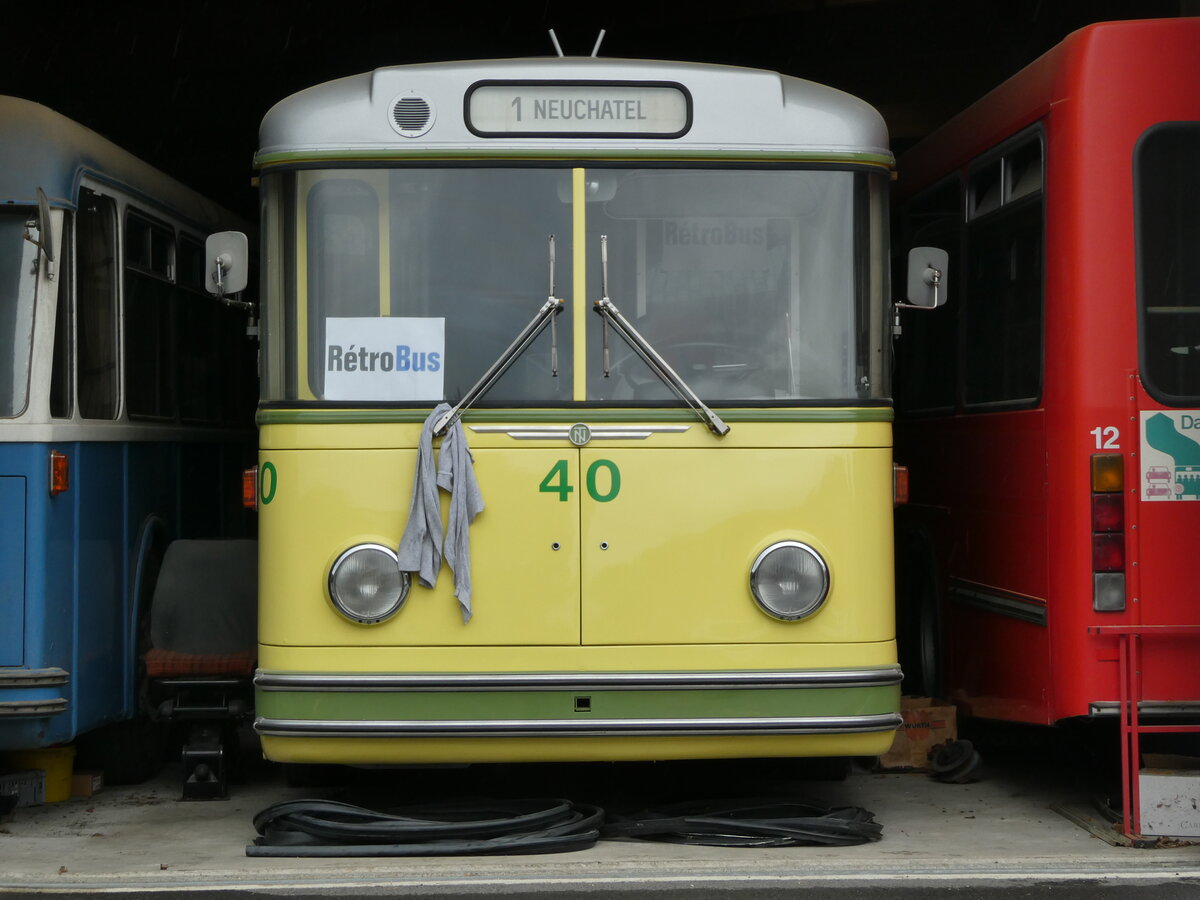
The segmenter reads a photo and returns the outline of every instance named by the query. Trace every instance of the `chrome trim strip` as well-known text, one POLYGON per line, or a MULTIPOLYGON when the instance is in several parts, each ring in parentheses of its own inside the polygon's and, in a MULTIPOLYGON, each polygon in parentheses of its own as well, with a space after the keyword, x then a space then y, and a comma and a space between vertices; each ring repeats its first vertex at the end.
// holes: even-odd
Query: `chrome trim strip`
POLYGON ((65 712, 69 706, 66 698, 51 698, 46 699, 11 701, 0 701, 0 719, 28 717, 40 717, 54 715, 65 712))
MULTIPOLYGON (((1138 707, 1139 715, 1144 717, 1175 716, 1200 716, 1200 701, 1156 701, 1144 700, 1139 702, 1138 707)), ((1094 701, 1089 704, 1089 716, 1105 718, 1119 716, 1122 704, 1118 701, 1094 701)))
POLYGON ((254 728, 258 734, 279 737, 391 738, 412 737, 589 737, 743 735, 788 735, 873 733, 896 730, 904 721, 898 712, 857 716, 658 719, 564 719, 431 720, 394 721, 372 720, 307 720, 256 718, 254 728))
MULTIPOLYGON (((468 425, 471 431, 482 434, 504 434, 516 440, 569 440, 571 425, 553 426, 468 425)), ((640 426, 600 426, 590 426, 592 440, 632 439, 637 440, 645 439, 654 434, 675 434, 687 432, 691 425, 640 426)))
POLYGON ((651 673, 536 673, 352 674, 293 673, 258 670, 254 677, 255 687, 263 691, 394 692, 455 691, 553 691, 738 689, 879 687, 899 684, 903 677, 899 665, 875 668, 838 670, 651 673))
POLYGON ((214 676, 210 677, 198 676, 182 676, 180 677, 167 677, 155 678, 154 682, 160 685, 181 688, 235 688, 245 684, 243 679, 232 676, 214 676))
POLYGON ((248 431, 225 427, 183 424, 171 422, 138 421, 130 422, 121 420, 105 421, 92 420, 75 422, 61 421, 46 423, 17 419, 0 420, 0 443, 135 442, 206 442, 241 441, 247 437, 248 431))
MULTIPOLYGON (((692 422, 693 411, 674 406, 668 407, 553 409, 531 407, 471 409, 467 421, 475 426, 485 423, 542 423, 545 428, 561 422, 565 428, 580 423, 580 416, 586 414, 589 427, 595 422, 619 423, 620 427, 631 428, 654 427, 661 422, 692 422)), ((761 424, 783 423, 794 424, 876 424, 894 422, 893 410, 874 401, 868 406, 855 405, 858 401, 839 401, 830 397, 831 402, 842 402, 842 406, 820 406, 724 407, 722 416, 726 421, 761 424)), ((309 405, 300 408, 284 406, 281 401, 273 401, 268 408, 260 408, 256 414, 256 424, 261 427, 290 424, 309 425, 338 424, 403 424, 420 426, 429 415, 428 408, 362 408, 334 409, 309 405)), ((785 401, 791 404, 827 401, 797 401, 785 401)), ((507 425, 501 426, 501 432, 513 427, 531 427, 507 425)), ((886 444, 870 444, 881 447, 886 444)))
POLYGON ((36 669, 0 669, 0 690, 17 688, 46 686, 67 684, 69 680, 69 674, 65 669, 55 667, 36 669))
POLYGON ((951 599, 962 605, 1027 622, 1044 627, 1047 625, 1047 611, 1044 603, 1009 592, 955 579, 950 584, 948 593, 951 599))

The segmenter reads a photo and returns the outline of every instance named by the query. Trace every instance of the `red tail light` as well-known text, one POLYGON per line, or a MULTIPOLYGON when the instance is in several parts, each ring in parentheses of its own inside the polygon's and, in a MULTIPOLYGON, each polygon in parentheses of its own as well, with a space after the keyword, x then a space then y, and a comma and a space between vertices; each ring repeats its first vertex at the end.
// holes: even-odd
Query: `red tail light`
POLYGON ((1124 534, 1093 534, 1093 568, 1095 572, 1120 572, 1125 570, 1124 534))
POLYGON ((1091 459, 1091 521, 1093 568, 1093 609, 1098 612, 1120 612, 1126 609, 1125 503, 1124 484, 1124 457, 1121 453, 1109 454, 1094 454, 1091 459))
POLYGON ((1123 531, 1124 523, 1124 499, 1122 494, 1112 493, 1108 494, 1093 494, 1092 501, 1092 532, 1103 532, 1107 533, 1123 531))
POLYGON ((906 466, 903 466, 893 463, 893 483, 894 505, 899 505, 908 503, 909 499, 909 471, 906 466))

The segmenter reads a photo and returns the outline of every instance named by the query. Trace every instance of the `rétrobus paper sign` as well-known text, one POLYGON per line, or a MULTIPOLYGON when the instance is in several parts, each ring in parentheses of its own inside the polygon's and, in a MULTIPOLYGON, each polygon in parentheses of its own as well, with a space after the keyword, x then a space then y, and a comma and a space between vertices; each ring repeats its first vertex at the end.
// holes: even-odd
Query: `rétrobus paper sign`
POLYGON ((519 82, 515 83, 483 83, 475 86, 468 96, 467 107, 468 126, 483 136, 536 135, 642 136, 671 137, 682 135, 690 126, 690 97, 681 86, 665 84, 590 82, 519 82))
POLYGON ((326 319, 325 374, 325 399, 336 400, 436 401, 444 398, 445 318, 357 317, 353 318, 330 318, 326 319))

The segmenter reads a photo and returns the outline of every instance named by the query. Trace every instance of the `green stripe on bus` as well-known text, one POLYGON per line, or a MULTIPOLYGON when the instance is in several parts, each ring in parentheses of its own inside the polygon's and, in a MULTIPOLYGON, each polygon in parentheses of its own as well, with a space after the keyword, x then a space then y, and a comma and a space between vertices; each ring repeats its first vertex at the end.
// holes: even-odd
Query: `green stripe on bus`
POLYGON ((853 716, 892 713, 899 709, 899 686, 802 689, 555 691, 504 691, 464 692, 428 691, 388 692, 258 691, 255 711, 266 718, 304 720, 424 720, 435 721, 516 719, 575 719, 600 718, 661 719, 730 717, 853 716))
MULTIPOLYGON (((691 410, 653 409, 505 409, 501 410, 472 410, 463 416, 464 423, 574 423, 585 420, 589 423, 699 422, 691 410)), ((258 426, 293 424, 386 424, 423 423, 431 411, 424 409, 259 409, 256 418, 258 426)), ((722 420, 733 423, 854 423, 893 422, 894 415, 891 407, 868 407, 864 408, 744 409, 719 410, 722 420)))
POLYGON ((467 162, 474 160, 499 160, 522 161, 562 160, 575 161, 583 165, 592 160, 637 162, 643 160, 796 162, 866 165, 891 169, 895 159, 889 154, 862 152, 833 153, 826 151, 800 150, 787 151, 687 150, 676 147, 669 149, 641 148, 637 150, 593 148, 586 150, 526 150, 477 148, 467 151, 445 148, 421 151, 372 149, 368 150, 333 149, 324 151, 281 151, 256 155, 254 167, 263 169, 281 165, 293 165, 315 162, 323 165, 333 162, 360 163, 402 161, 467 162))

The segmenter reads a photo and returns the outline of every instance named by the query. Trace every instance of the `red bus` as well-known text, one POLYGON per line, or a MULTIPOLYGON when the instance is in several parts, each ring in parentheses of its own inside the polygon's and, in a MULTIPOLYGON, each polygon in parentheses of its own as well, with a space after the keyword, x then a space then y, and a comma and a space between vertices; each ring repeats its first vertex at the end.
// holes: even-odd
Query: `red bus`
POLYGON ((1140 672, 1141 717, 1171 714, 1177 723, 1200 720, 1200 580, 1191 565, 1200 555, 1200 18, 1105 22, 1080 29, 900 157, 896 199, 897 251, 929 244, 949 251, 948 304, 935 310, 903 310, 897 342, 897 460, 911 470, 911 502, 897 511, 899 622, 907 691, 946 695, 968 716, 1040 724, 1115 718, 1120 707, 1120 633, 1147 635, 1140 672))

